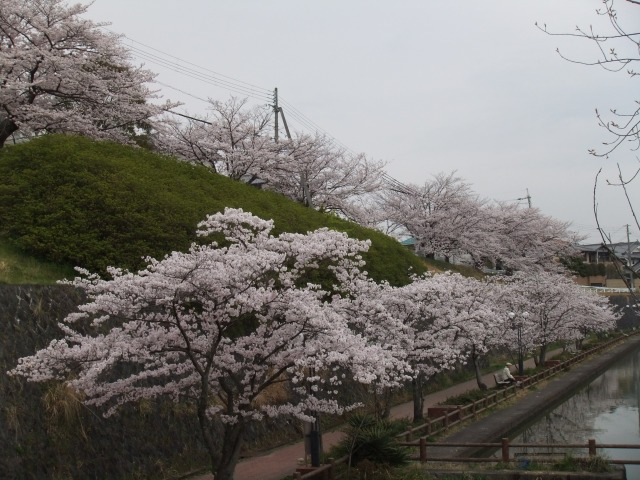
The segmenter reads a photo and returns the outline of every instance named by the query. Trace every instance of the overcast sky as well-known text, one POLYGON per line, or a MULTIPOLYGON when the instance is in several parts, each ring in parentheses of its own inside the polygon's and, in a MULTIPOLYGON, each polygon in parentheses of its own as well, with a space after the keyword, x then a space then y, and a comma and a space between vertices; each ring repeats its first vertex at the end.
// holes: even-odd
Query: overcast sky
MULTIPOLYGON (((622 149, 609 161, 588 155, 588 149, 598 147, 608 136, 597 125, 595 109, 629 111, 638 97, 635 82, 623 73, 614 74, 562 60, 555 51, 558 46, 565 55, 581 60, 596 60, 595 48, 588 42, 546 35, 535 27, 535 21, 557 32, 574 32, 576 25, 610 31, 595 13, 602 0, 470 0, 446 1, 413 0, 391 1, 361 0, 95 0, 86 17, 111 23, 110 30, 125 34, 139 60, 157 74, 164 97, 184 102, 181 112, 204 115, 207 97, 220 100, 249 93, 251 102, 267 104, 276 86, 290 128, 305 132, 316 126, 352 150, 387 162, 387 172, 401 182, 420 184, 439 172, 457 171, 482 198, 516 201, 530 193, 533 206, 556 218, 572 222, 573 229, 598 241, 593 212, 594 177, 603 166, 602 179, 616 177, 615 162, 621 162, 629 172, 637 162, 636 153, 622 149), (175 63, 232 82, 232 90, 167 67, 167 62, 175 63)), ((599 202, 601 225, 618 241, 626 241, 625 224, 632 223, 620 191, 601 183, 599 202)), ((621 23, 638 32, 640 8, 617 0, 621 23)), ((636 227, 631 228, 632 239, 640 237, 636 227)))

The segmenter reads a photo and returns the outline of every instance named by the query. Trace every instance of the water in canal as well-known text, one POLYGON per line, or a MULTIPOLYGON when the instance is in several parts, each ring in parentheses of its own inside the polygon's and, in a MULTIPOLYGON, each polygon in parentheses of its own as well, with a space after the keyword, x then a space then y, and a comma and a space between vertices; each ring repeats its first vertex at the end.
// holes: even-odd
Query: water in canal
MULTIPOLYGON (((512 443, 546 443, 550 444, 585 443, 592 437, 597 443, 620 444, 640 444, 640 349, 621 358, 605 372, 571 397, 523 429, 515 437, 511 436, 512 443)), ((627 459, 640 460, 640 450, 598 450, 598 454, 603 454, 612 459, 627 459)), ((640 478, 640 465, 627 465, 627 478, 640 478)), ((586 448, 575 453, 585 456, 586 448)))

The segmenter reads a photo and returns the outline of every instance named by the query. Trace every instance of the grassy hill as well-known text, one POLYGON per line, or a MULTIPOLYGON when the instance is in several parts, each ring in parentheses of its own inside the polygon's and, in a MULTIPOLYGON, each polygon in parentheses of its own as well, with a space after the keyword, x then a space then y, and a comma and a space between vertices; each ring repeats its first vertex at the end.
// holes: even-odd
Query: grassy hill
POLYGON ((286 231, 302 233, 324 227, 346 232, 351 237, 372 240, 371 250, 365 255, 368 273, 376 280, 384 279, 395 285, 406 283, 410 272, 419 273, 426 270, 425 263, 393 239, 377 231, 364 228, 336 217, 308 209, 273 192, 262 191, 213 173, 204 167, 195 166, 141 149, 71 136, 47 135, 29 142, 0 149, 0 283, 47 283, 71 275, 73 266, 78 265, 101 273, 110 265, 136 270, 143 266, 144 256, 161 257, 172 250, 186 250, 195 237, 196 224, 207 215, 230 207, 241 208, 263 218, 274 219, 275 234, 286 231))

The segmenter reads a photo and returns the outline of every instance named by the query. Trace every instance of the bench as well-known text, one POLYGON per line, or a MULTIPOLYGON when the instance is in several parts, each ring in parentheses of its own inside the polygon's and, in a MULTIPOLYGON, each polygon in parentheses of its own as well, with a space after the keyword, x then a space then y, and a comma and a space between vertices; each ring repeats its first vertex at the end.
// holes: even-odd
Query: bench
POLYGON ((504 386, 511 385, 512 381, 505 375, 503 371, 500 371, 500 372, 493 374, 496 385, 497 386, 504 386))

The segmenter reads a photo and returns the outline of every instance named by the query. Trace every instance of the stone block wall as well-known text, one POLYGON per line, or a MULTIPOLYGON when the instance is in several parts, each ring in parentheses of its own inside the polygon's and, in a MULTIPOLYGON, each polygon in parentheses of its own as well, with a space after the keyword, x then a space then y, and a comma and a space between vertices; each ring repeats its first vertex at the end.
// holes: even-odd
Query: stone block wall
POLYGON ((21 379, 10 377, 5 373, 17 364, 18 358, 32 354, 49 343, 52 339, 62 337, 56 324, 83 301, 80 292, 68 286, 22 286, 0 285, 0 426, 0 477, 8 479, 73 479, 86 478, 101 479, 170 478, 197 465, 206 465, 208 461, 201 443, 196 420, 187 407, 170 403, 152 402, 124 408, 120 414, 107 418, 102 417, 100 412, 86 407, 77 400, 75 394, 58 383, 30 384, 21 379))

